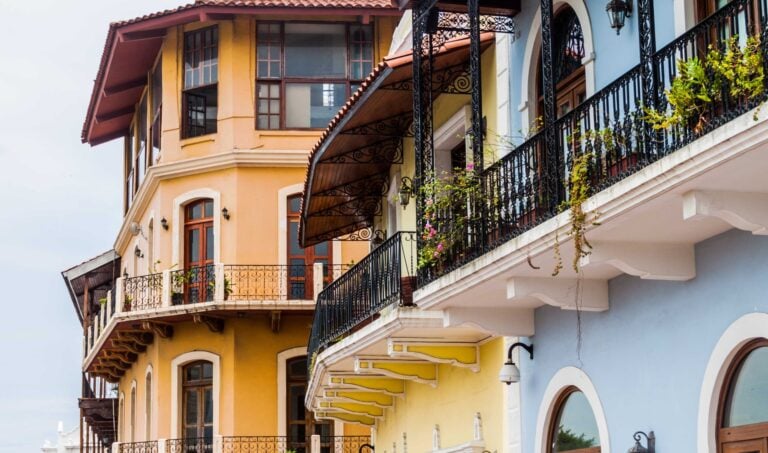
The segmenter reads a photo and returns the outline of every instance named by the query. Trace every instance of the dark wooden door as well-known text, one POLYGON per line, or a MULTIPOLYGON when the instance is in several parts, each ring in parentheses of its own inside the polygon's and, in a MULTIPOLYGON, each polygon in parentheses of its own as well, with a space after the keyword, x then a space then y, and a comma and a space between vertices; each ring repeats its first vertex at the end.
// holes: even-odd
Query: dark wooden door
POLYGON ((214 280, 213 269, 214 248, 213 201, 209 199, 202 199, 194 202, 186 207, 185 220, 185 261, 184 265, 185 277, 185 303, 194 303, 212 300, 213 288, 211 284, 214 280))
POLYGON ((205 361, 201 361, 187 365, 183 370, 183 413, 184 453, 206 453, 212 451, 213 439, 213 389, 212 385, 213 375, 212 363, 205 361))
POLYGON ((333 435, 333 423, 329 421, 316 421, 312 411, 305 409, 304 402, 307 384, 307 356, 290 359, 286 365, 286 374, 287 380, 286 384, 287 392, 286 397, 288 437, 288 449, 295 450, 296 453, 310 453, 310 437, 314 434, 321 435, 322 452, 330 451, 328 446, 332 444, 331 439, 333 435))
POLYGON ((314 298, 313 290, 312 265, 318 263, 323 264, 324 281, 329 284, 333 277, 330 268, 332 261, 332 249, 330 240, 306 248, 302 248, 299 241, 299 231, 301 200, 301 195, 296 194, 288 198, 288 234, 287 279, 288 299, 310 300, 314 298))

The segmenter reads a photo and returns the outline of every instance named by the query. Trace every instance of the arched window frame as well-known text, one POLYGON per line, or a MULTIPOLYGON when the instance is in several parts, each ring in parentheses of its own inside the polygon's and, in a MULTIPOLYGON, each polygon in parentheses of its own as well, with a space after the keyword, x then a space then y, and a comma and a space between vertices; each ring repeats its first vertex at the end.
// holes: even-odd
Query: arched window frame
POLYGON ((181 428, 183 395, 182 394, 182 375, 184 366, 193 362, 200 361, 210 361, 213 365, 213 429, 214 439, 219 433, 219 423, 221 376, 221 360, 219 355, 208 351, 192 351, 180 355, 173 359, 171 363, 171 385, 173 390, 171 394, 171 434, 170 438, 178 438, 183 437, 181 428))
POLYGON ((172 241, 172 263, 183 263, 185 259, 184 252, 184 222, 186 210, 186 206, 199 199, 208 198, 213 200, 214 254, 214 263, 221 263, 221 214, 222 204, 220 192, 209 188, 200 188, 180 195, 173 200, 173 218, 171 223, 172 241))
POLYGON ((154 403, 153 398, 154 393, 153 384, 153 373, 152 366, 148 365, 145 375, 145 440, 147 441, 152 440, 152 415, 156 412, 153 407, 154 403))
MULTIPOLYGON (((577 386, 569 386, 562 390, 556 400, 555 400, 551 418, 548 429, 548 434, 546 447, 550 453, 554 453, 552 450, 559 426, 557 426, 557 421, 565 406, 565 404, 572 395, 576 393, 583 393, 577 386)), ((601 453, 601 446, 576 450, 580 453, 601 453)))

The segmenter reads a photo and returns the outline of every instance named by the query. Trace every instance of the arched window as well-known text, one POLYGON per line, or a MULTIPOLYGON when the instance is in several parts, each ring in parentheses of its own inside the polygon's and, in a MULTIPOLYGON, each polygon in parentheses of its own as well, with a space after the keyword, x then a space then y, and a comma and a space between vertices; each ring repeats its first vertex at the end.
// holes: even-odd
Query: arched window
POLYGON ((152 374, 148 372, 146 376, 145 399, 145 440, 151 440, 151 433, 152 411, 152 374))
POLYGON ((130 413, 130 441, 135 443, 136 439, 135 436, 136 414, 136 389, 134 386, 131 390, 130 402, 131 406, 130 413))
MULTIPOLYGON (((329 439, 333 434, 333 424, 328 421, 319 421, 315 420, 313 413, 305 408, 304 401, 307 384, 307 356, 303 356, 290 359, 286 362, 286 393, 288 448, 298 453, 309 453, 310 447, 308 440, 312 434, 320 435, 322 439, 329 439)), ((330 444, 324 442, 321 446, 321 452, 326 453, 330 451, 330 444)))
POLYGON ((575 453, 600 453, 600 440, 596 420, 590 404, 583 392, 575 387, 570 387, 563 392, 556 402, 554 414, 549 431, 549 452, 554 453, 568 452, 575 453))
POLYGON ((288 270, 288 299, 313 300, 313 281, 311 272, 312 264, 319 263, 323 265, 325 283, 331 283, 333 277, 328 267, 332 264, 332 243, 327 241, 305 248, 301 247, 299 239, 300 212, 302 199, 300 193, 288 197, 287 203, 288 207, 287 213, 288 235, 288 254, 287 258, 288 270))
POLYGON ((184 238, 185 249, 184 256, 184 303, 193 303, 210 301, 213 297, 212 285, 209 284, 214 280, 213 268, 214 250, 213 199, 201 199, 188 204, 185 209, 184 238))
POLYGON ((195 361, 183 367, 182 390, 183 394, 182 421, 183 434, 187 451, 206 452, 211 451, 213 440, 213 363, 206 361, 195 361), (191 446, 195 448, 190 450, 191 446))
MULTIPOLYGON (((581 24, 572 8, 564 6, 555 15, 553 25, 553 72, 556 89, 556 113, 559 118, 572 110, 586 98, 586 84, 585 71, 582 62, 585 56, 585 49, 584 36, 581 24)), ((538 82, 539 116, 543 116, 543 76, 540 63, 538 82)))
POLYGON ((721 453, 768 453, 768 339, 759 339, 749 343, 737 354, 727 374, 721 397, 718 443, 721 453))

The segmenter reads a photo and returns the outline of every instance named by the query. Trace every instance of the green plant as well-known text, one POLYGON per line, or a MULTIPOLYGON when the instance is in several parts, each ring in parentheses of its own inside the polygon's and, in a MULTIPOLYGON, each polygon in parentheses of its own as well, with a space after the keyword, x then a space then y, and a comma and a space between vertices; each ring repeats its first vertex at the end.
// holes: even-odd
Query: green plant
POLYGON ((133 300, 132 296, 127 294, 126 294, 124 298, 124 302, 123 306, 125 311, 129 311, 131 307, 133 300))
POLYGON ((445 174, 437 177, 433 174, 427 175, 425 183, 421 186, 420 191, 424 201, 424 207, 422 219, 423 229, 421 233, 422 245, 418 252, 418 269, 431 268, 442 264, 447 257, 447 253, 457 245, 463 238, 470 223, 480 217, 474 206, 468 204, 476 200, 480 192, 480 182, 472 164, 468 164, 465 169, 456 168, 452 174, 445 174))
MULTIPOLYGON (((569 210, 571 225, 567 235, 573 240, 574 250, 574 255, 572 266, 577 275, 580 271, 580 260, 590 254, 592 247, 586 237, 586 226, 598 224, 594 221, 588 222, 588 213, 584 211, 583 204, 589 198, 591 185, 589 178, 590 169, 593 165, 594 153, 585 153, 574 158, 573 165, 570 172, 569 185, 569 198, 559 206, 561 211, 569 210)), ((556 277, 563 268, 560 250, 559 238, 556 237, 554 250, 556 262, 552 275, 556 277)))
POLYGON ((701 132, 707 121, 706 112, 711 104, 722 100, 723 87, 727 86, 729 96, 738 99, 753 100, 764 93, 764 81, 763 58, 760 48, 760 39, 757 35, 748 37, 743 47, 739 44, 739 38, 736 34, 727 41, 724 52, 711 44, 704 60, 695 57, 688 60, 677 60, 677 75, 672 81, 670 88, 664 92, 670 108, 666 112, 647 107, 643 108, 645 115, 644 120, 650 124, 654 130, 663 130, 678 126, 692 125, 694 132, 701 132))
POLYGON ((107 297, 103 297, 98 299, 99 304, 102 306, 106 305, 108 301, 107 297))
MULTIPOLYGON (((224 295, 226 299, 232 293, 233 289, 233 285, 232 285, 230 280, 225 275, 224 280, 224 295)), ((209 288, 211 292, 215 291, 215 281, 210 281, 208 284, 209 288)))

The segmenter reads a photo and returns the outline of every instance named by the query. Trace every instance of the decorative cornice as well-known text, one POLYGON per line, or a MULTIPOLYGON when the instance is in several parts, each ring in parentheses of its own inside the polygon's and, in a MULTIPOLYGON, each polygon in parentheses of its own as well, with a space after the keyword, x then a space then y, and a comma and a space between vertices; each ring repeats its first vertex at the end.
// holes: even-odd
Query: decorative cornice
POLYGON ((260 149, 256 150, 238 150, 197 158, 181 160, 153 166, 148 169, 144 182, 137 192, 133 202, 125 216, 114 245, 114 250, 121 250, 130 239, 129 226, 139 215, 145 211, 161 181, 209 172, 232 168, 280 167, 287 168, 306 168, 307 162, 308 150, 273 150, 260 149))

